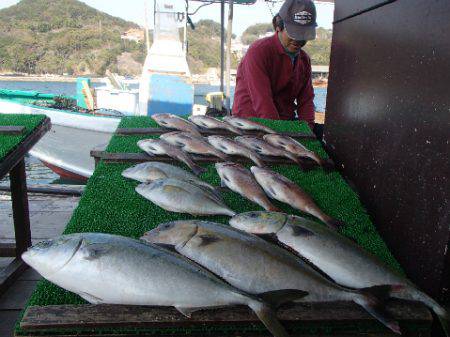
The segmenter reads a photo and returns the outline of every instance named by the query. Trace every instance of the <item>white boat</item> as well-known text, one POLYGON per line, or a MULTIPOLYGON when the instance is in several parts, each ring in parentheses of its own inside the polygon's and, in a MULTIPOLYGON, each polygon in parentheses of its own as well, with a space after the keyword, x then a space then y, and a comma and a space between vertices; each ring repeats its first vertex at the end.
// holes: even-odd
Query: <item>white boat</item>
POLYGON ((51 120, 52 128, 33 148, 30 153, 63 178, 72 180, 85 181, 91 176, 94 170, 94 161, 90 156, 91 149, 107 145, 120 122, 120 117, 97 115, 85 113, 80 113, 67 110, 49 108, 33 104, 33 102, 46 102, 52 99, 53 95, 43 95, 36 92, 29 92, 5 90, 0 90, 0 113, 9 114, 46 114, 51 120))

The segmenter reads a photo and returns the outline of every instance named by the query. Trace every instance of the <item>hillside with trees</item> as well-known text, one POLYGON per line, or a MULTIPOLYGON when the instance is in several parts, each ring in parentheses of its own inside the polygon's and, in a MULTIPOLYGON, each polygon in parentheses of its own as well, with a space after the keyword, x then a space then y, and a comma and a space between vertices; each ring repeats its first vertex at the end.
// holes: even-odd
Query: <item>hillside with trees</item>
POLYGON ((117 58, 125 52, 138 62, 143 62, 144 52, 144 46, 131 41, 121 41, 121 34, 131 28, 139 28, 136 24, 105 14, 75 0, 23 0, 17 4, 0 11, 0 70, 24 73, 39 74, 47 73, 56 74, 104 74, 107 68, 117 72, 117 58))
MULTIPOLYGON (((331 48, 332 30, 328 30, 318 26, 316 40, 308 42, 304 49, 308 54, 311 58, 313 64, 320 65, 328 65, 329 61, 331 48)), ((253 25, 247 28, 243 33, 241 39, 243 43, 248 45, 252 43, 262 36, 269 32, 273 32, 273 28, 271 23, 264 24, 259 24, 253 25)))

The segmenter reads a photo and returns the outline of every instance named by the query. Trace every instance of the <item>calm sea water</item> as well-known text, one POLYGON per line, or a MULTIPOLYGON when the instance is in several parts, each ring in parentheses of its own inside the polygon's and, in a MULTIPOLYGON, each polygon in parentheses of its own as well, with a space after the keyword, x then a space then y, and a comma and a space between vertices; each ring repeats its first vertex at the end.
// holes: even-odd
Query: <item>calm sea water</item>
MULTIPOLYGON (((42 93, 47 93, 61 95, 76 95, 76 83, 54 82, 13 81, 0 81, 0 89, 22 90, 31 91, 38 91, 42 93)), ((27 180, 28 184, 49 184, 53 183, 64 184, 68 184, 72 182, 60 180, 58 175, 55 174, 33 157, 26 157, 27 180)), ((219 91, 219 86, 203 85, 195 85, 194 99, 194 103, 206 105, 205 94, 209 92, 219 91)), ((327 88, 315 88, 315 103, 317 111, 325 111, 327 88)), ((0 185, 9 184, 9 179, 6 178, 0 181, 0 185)), ((231 91, 231 102, 234 97, 234 86, 231 91)), ((98 86, 100 84, 94 84, 94 86, 98 86)))

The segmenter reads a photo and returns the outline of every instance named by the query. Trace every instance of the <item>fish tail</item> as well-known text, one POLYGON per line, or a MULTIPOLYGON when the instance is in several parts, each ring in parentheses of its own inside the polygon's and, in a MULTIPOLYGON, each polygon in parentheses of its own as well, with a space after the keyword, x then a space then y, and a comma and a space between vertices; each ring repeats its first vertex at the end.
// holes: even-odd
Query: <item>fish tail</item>
POLYGON ((325 222, 328 227, 334 230, 337 230, 345 226, 345 223, 342 221, 337 219, 331 218, 326 221, 325 222))
POLYGON ((361 289, 359 292, 355 292, 356 295, 353 299, 354 302, 360 305, 370 314, 388 328, 394 332, 401 335, 401 331, 398 322, 393 319, 384 309, 384 304, 383 306, 384 299, 388 298, 394 286, 387 285, 361 289))
POLYGON ((265 303, 258 299, 251 299, 249 304, 248 304, 250 308, 254 311, 257 316, 266 327, 271 333, 275 337, 289 337, 288 333, 278 320, 274 311, 265 303))
POLYGON ((232 132, 240 135, 244 135, 244 132, 241 130, 230 125, 228 128, 228 130, 232 132))
POLYGON ((271 204, 266 205, 264 208, 266 211, 271 212, 281 212, 283 211, 279 208, 270 203, 271 204))
POLYGON ((392 297, 400 298, 402 299, 413 300, 421 302, 431 309, 435 313, 439 320, 444 331, 446 336, 450 336, 450 318, 447 311, 442 306, 429 296, 423 292, 414 287, 407 287, 402 291, 396 292, 392 292, 392 297))
POLYGON ((334 162, 330 159, 326 160, 319 157, 318 158, 318 163, 324 170, 328 172, 332 171, 336 169, 334 162))
POLYGON ((250 159, 260 167, 264 167, 266 166, 262 159, 259 155, 255 154, 251 154, 250 157, 250 159))
POLYGON ((196 176, 198 176, 206 172, 207 170, 204 168, 196 164, 192 164, 194 165, 191 165, 191 169, 196 176))

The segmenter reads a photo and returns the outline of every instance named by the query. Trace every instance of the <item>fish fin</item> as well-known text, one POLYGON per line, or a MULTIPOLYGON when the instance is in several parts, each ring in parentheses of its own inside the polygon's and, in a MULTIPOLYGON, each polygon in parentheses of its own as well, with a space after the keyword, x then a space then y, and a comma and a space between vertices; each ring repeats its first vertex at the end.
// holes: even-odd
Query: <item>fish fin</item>
POLYGON ((91 294, 85 292, 81 292, 79 293, 78 293, 81 297, 87 301, 92 304, 101 304, 106 302, 102 299, 91 294))
POLYGON ((390 298, 392 293, 398 292, 405 288, 405 286, 400 284, 396 284, 394 285, 391 284, 387 285, 380 285, 359 289, 363 293, 369 294, 376 297, 379 300, 384 301, 390 298))
POLYGON ((269 186, 267 187, 267 191, 269 195, 269 197, 270 197, 274 199, 276 198, 276 193, 275 189, 271 186, 269 186))
POLYGON ((325 159, 319 158, 319 164, 325 171, 330 172, 336 170, 336 168, 334 162, 330 159, 325 159))
POLYGON ((108 244, 100 243, 89 243, 84 240, 83 241, 79 250, 79 251, 82 255, 82 258, 88 260, 92 260, 99 257, 100 256, 105 253, 111 248, 108 244))
POLYGON ((345 226, 346 225, 343 221, 332 218, 330 218, 330 219, 326 221, 326 225, 331 229, 333 230, 337 230, 345 226))
POLYGON ((147 242, 149 242, 157 246, 161 247, 165 249, 173 252, 177 252, 175 245, 163 243, 157 243, 148 241, 144 238, 146 237, 145 236, 141 237, 141 239, 147 242))
POLYGON ((384 301, 376 296, 380 294, 383 299, 386 295, 383 293, 391 288, 390 286, 374 286, 376 287, 365 288, 360 290, 353 299, 353 301, 361 306, 371 315, 388 328, 394 332, 401 335, 401 331, 398 322, 393 319, 385 310, 384 305, 384 301))
POLYGON ((189 308, 177 306, 175 306, 175 309, 180 312, 180 313, 186 317, 191 318, 193 312, 194 312, 200 309, 196 308, 189 308))
POLYGON ((314 236, 315 233, 305 228, 298 225, 291 225, 290 227, 292 231, 292 236, 296 237, 300 236, 303 237, 307 237, 314 236))
POLYGON ((220 237, 210 234, 202 234, 204 235, 199 235, 196 237, 200 239, 198 246, 199 247, 204 247, 219 241, 222 239, 220 237))
POLYGON ((296 289, 285 289, 281 290, 271 291, 263 293, 257 295, 266 302, 270 304, 273 308, 277 308, 281 305, 288 302, 292 302, 300 299, 308 295, 308 292, 296 289))
POLYGON ((289 336, 285 329, 281 324, 277 318, 275 312, 265 303, 258 299, 251 298, 249 303, 249 307, 254 311, 257 316, 266 327, 270 331, 274 337, 289 337, 289 336))

